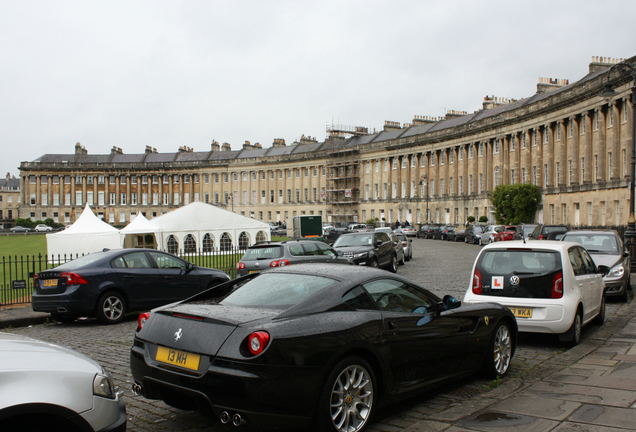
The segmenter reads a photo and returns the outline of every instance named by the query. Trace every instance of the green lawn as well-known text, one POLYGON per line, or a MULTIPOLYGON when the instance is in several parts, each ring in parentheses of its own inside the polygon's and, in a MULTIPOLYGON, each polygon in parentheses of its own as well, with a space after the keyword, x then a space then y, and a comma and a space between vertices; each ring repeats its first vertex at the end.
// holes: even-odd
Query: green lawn
POLYGON ((0 256, 8 257, 9 256, 31 255, 46 254, 46 237, 44 233, 42 234, 16 235, 0 235, 0 256))

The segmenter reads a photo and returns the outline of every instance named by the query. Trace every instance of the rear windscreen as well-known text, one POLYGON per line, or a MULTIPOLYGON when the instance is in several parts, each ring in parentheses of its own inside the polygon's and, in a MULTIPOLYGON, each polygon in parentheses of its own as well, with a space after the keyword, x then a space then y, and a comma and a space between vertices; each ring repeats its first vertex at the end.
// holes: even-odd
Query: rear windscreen
POLYGON ((562 273, 561 254, 555 251, 517 250, 506 249, 508 250, 489 250, 482 253, 475 269, 479 272, 483 295, 530 298, 551 298, 554 281, 562 273))
POLYGON ((274 259, 279 258, 283 256, 283 250, 282 246, 276 245, 277 246, 272 246, 253 248, 247 250, 242 259, 243 261, 250 260, 255 260, 274 259))

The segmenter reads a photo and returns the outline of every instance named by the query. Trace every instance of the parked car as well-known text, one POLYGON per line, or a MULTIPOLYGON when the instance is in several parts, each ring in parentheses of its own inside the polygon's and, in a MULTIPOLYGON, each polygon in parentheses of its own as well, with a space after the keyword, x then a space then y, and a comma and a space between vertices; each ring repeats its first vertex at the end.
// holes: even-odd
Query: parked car
POLYGON ((34 229, 20 226, 16 226, 12 228, 11 227, 10 232, 15 233, 19 233, 34 232, 34 229))
POLYGON ((122 320, 127 312, 145 310, 186 298, 231 279, 227 274, 219 270, 197 266, 168 253, 150 249, 117 249, 93 253, 78 258, 51 269, 39 272, 34 277, 35 287, 32 297, 32 307, 34 311, 47 312, 57 321, 71 321, 80 316, 93 316, 105 324, 116 324, 122 320))
POLYGON ((103 431, 122 432, 126 430, 127 420, 125 403, 109 375, 102 366, 90 358, 75 351, 50 343, 8 333, 0 333, 0 380, 2 387, 0 394, 0 422, 3 431, 103 431))
POLYGON ((505 225, 502 230, 501 230, 495 234, 493 240, 494 242, 501 241, 508 241, 513 240, 515 231, 516 229, 516 225, 505 225))
POLYGON ((130 363, 134 382, 133 391, 148 399, 161 400, 180 409, 199 410, 229 425, 249 425, 256 430, 279 428, 304 429, 312 426, 321 431, 362 431, 381 404, 455 380, 480 371, 489 379, 506 376, 515 351, 517 330, 514 317, 508 309, 493 303, 463 307, 460 302, 449 296, 442 298, 402 277, 378 269, 322 264, 305 264, 275 269, 243 277, 179 303, 159 308, 141 316, 131 351, 130 363))
POLYGON ((345 232, 347 233, 351 233, 368 232, 372 230, 365 224, 350 224, 347 228, 345 232))
POLYGON ((479 237, 479 244, 482 245, 488 244, 494 242, 494 237, 499 231, 503 230, 504 226, 502 225, 488 225, 485 229, 483 233, 479 237))
POLYGON ((519 240, 528 239, 529 236, 533 231, 537 224, 526 224, 522 223, 518 225, 517 225, 513 238, 515 240, 519 240))
POLYGON ((439 230, 434 231, 433 236, 434 234, 434 239, 446 240, 448 236, 449 233, 453 231, 457 227, 453 226, 446 225, 442 226, 441 226, 439 230))
POLYGON ((391 232, 389 235, 393 244, 396 255, 397 260, 399 265, 404 265, 405 263, 405 255, 400 238, 397 236, 395 232, 391 232))
POLYGON ((477 244, 481 243, 480 242, 480 238, 481 234, 483 234, 485 227, 484 225, 469 224, 466 228, 464 236, 465 243, 477 244))
POLYGON ((619 234, 614 230, 579 230, 575 231, 567 231, 560 240, 567 241, 573 241, 579 243, 584 246, 597 265, 605 265, 611 270, 604 276, 605 288, 605 295, 608 297, 616 297, 621 301, 626 302, 628 299, 628 290, 631 289, 630 279, 631 275, 629 252, 625 247, 619 234))
POLYGON ((43 224, 37 224, 34 230, 37 232, 49 232, 53 230, 53 228, 47 225, 43 224))
POLYGON ((287 235, 287 229, 286 225, 279 225, 281 226, 277 226, 271 230, 271 235, 273 236, 282 237, 286 237, 287 235))
POLYGON ((439 229, 440 225, 438 224, 425 224, 420 226, 416 233, 416 237, 419 238, 423 238, 430 239, 434 238, 434 231, 438 229, 439 229))
POLYGON ((580 243, 560 241, 513 241, 504 243, 495 243, 485 246, 475 260, 469 286, 464 298, 465 303, 495 302, 508 307, 516 317, 519 331, 555 334, 572 346, 581 342, 581 328, 592 321, 602 325, 605 316, 604 277, 610 268, 603 266, 597 266, 584 247, 580 243))
POLYGON ((237 264, 237 276, 241 276, 267 269, 295 264, 313 262, 329 262, 339 264, 353 264, 352 260, 344 256, 342 251, 336 250, 324 242, 311 240, 289 240, 280 242, 270 242, 257 244, 249 247, 241 259, 237 264))
POLYGON ((548 239, 548 236, 552 235, 552 239, 557 240, 554 238, 555 234, 561 233, 565 234, 568 230, 568 227, 565 225, 552 225, 538 224, 533 230, 531 234, 527 237, 530 239, 540 240, 544 240, 548 239))
POLYGON ((405 235, 411 237, 415 237, 417 232, 417 231, 414 227, 409 225, 410 226, 403 226, 400 228, 404 234, 405 235))
POLYGON ((345 257, 352 259, 354 264, 375 267, 385 268, 393 272, 397 272, 398 264, 397 254, 392 240, 388 234, 383 232, 370 232, 368 233, 356 233, 344 234, 339 237, 333 245, 334 249, 342 251, 345 257))
POLYGON ((464 227, 457 227, 456 229, 451 232, 448 233, 447 240, 456 242, 461 241, 465 241, 465 232, 466 228, 464 227))
POLYGON ((403 249, 404 259, 406 261, 410 261, 412 258, 412 239, 409 239, 403 232, 397 231, 394 234, 399 240, 403 249))

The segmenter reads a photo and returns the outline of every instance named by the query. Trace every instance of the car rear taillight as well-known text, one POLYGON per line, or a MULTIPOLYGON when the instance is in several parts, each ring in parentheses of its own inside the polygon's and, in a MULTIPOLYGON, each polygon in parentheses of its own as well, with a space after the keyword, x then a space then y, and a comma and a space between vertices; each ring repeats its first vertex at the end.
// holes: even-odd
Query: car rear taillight
POLYGON ((60 274, 60 278, 66 278, 67 280, 67 285, 72 285, 89 284, 89 282, 84 278, 83 277, 76 273, 67 272, 63 272, 60 274))
POLYGON ((142 328, 145 324, 149 318, 150 314, 151 313, 146 312, 141 314, 140 314, 138 318, 138 331, 142 329, 142 328))
POLYGON ((544 238, 543 234, 542 234, 540 235, 539 235, 538 239, 541 240, 545 239, 544 238))
POLYGON ((407 247, 407 242, 405 241, 403 241, 402 244, 403 247, 407 247))
POLYGON ((251 333, 248 337, 248 346, 249 350, 253 355, 257 355, 263 352, 269 343, 270 337, 269 333, 262 331, 256 331, 258 332, 251 333))
POLYGON ((245 269, 246 267, 245 263, 241 262, 238 262, 237 265, 237 270, 245 269))
POLYGON ((273 261, 270 263, 270 267, 283 267, 290 264, 290 263, 288 260, 284 259, 281 260, 273 261))
POLYGON ((481 281, 482 277, 480 272, 476 269, 475 270, 473 277, 473 285, 472 289, 473 293, 477 295, 481 295, 482 293, 482 286, 481 281))
POLYGON ((563 274, 564 273, 560 272, 553 278, 552 289, 551 298, 557 299, 563 297, 563 274))

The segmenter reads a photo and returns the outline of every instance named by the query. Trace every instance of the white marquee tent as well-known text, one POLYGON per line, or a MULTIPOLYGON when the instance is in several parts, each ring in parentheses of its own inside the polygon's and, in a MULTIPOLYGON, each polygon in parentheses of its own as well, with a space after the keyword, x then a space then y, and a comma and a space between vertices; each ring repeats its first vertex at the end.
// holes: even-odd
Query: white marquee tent
POLYGON ((69 227, 63 231, 59 232, 46 234, 47 242, 47 255, 63 256, 63 255, 75 257, 94 252, 99 251, 105 248, 112 249, 116 249, 121 248, 121 243, 119 230, 100 220, 92 211, 87 204, 79 218, 69 227))
POLYGON ((157 241, 156 238, 156 234, 160 229, 157 225, 147 219, 143 214, 139 213, 127 226, 120 230, 121 238, 121 243, 123 247, 139 247, 156 248, 157 241), (148 234, 152 240, 147 239, 148 234), (138 238, 140 234, 142 238, 138 238))
POLYGON ((222 249, 244 245, 251 245, 259 241, 271 240, 269 224, 222 209, 212 205, 199 202, 194 202, 152 219, 150 223, 158 228, 156 235, 158 248, 174 252, 178 250, 186 250, 193 247, 197 250, 201 250, 205 248, 222 249))

